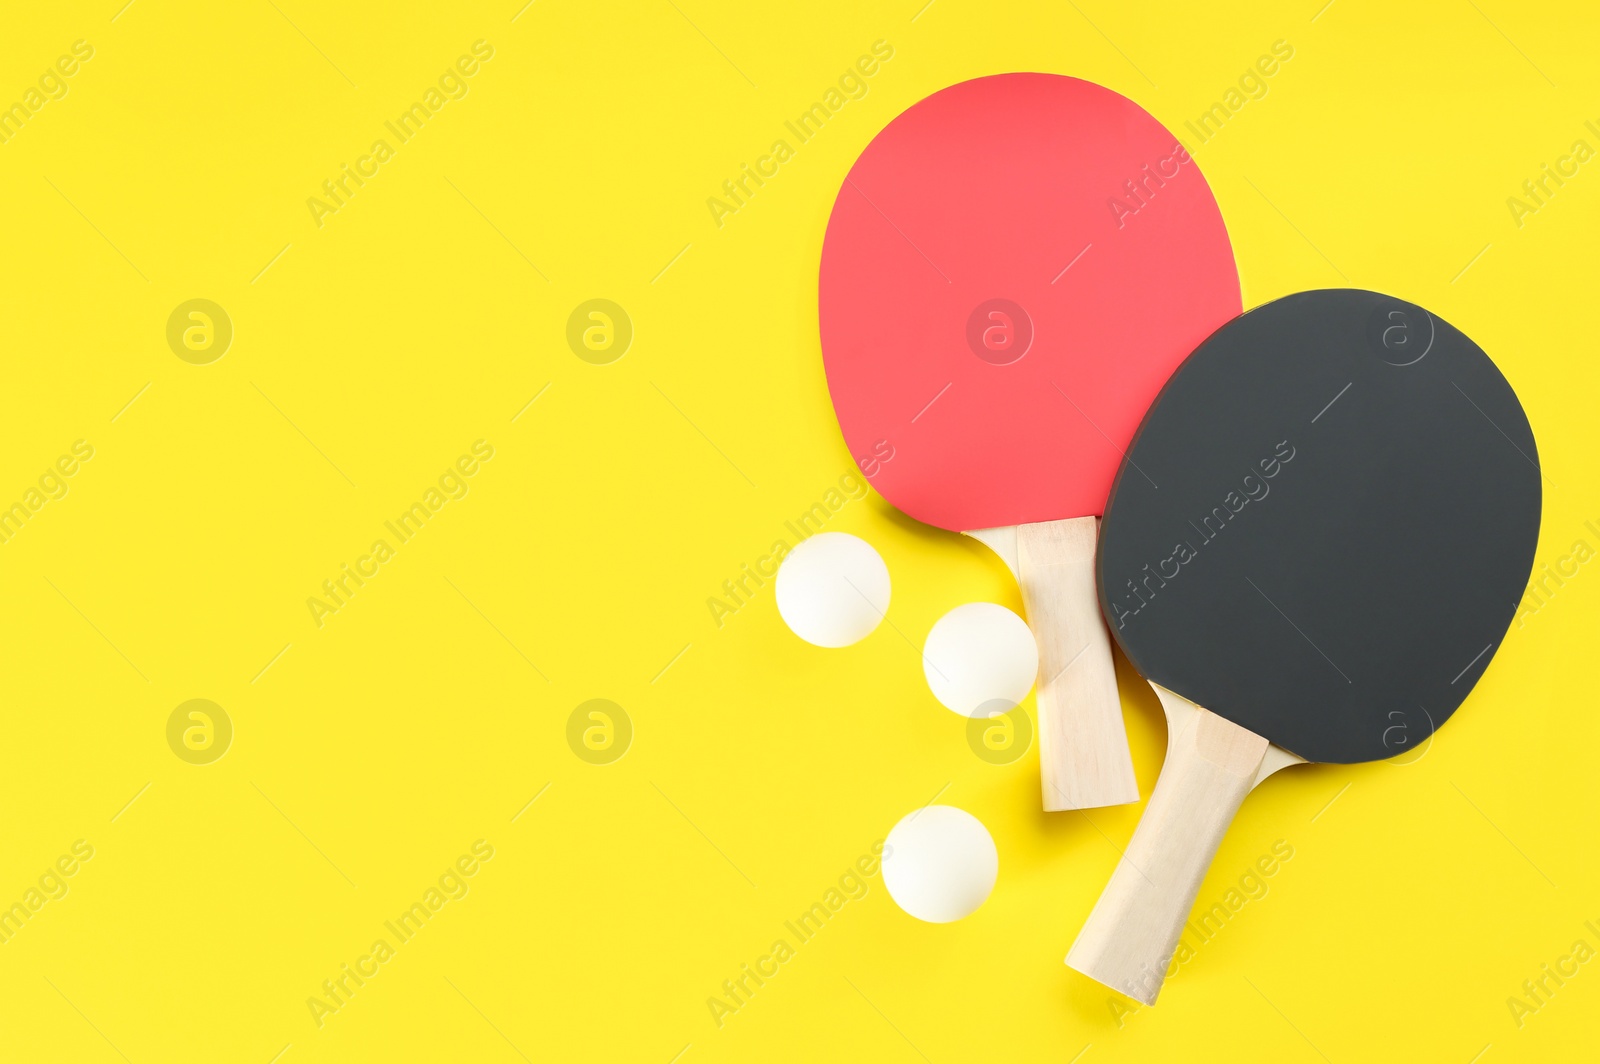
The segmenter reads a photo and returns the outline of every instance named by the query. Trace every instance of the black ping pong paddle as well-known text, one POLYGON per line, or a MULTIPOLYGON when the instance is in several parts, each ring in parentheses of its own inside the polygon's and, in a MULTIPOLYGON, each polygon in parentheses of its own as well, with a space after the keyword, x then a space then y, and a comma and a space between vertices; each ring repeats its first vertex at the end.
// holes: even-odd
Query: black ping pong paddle
POLYGON ((1507 630, 1531 570, 1540 521, 1541 477, 1533 434, 1513 390, 1484 352, 1460 331, 1420 307, 1372 291, 1330 290, 1291 295, 1246 313, 1218 330, 1181 365, 1148 411, 1127 453, 1105 510, 1096 565, 1101 605, 1113 636, 1157 692, 1169 718, 1169 751, 1152 797, 1121 862, 1066 959, 1069 966, 1146 1003, 1153 1003, 1207 868, 1245 794, 1272 772, 1297 762, 1370 762, 1412 749, 1450 716, 1486 669, 1507 630))

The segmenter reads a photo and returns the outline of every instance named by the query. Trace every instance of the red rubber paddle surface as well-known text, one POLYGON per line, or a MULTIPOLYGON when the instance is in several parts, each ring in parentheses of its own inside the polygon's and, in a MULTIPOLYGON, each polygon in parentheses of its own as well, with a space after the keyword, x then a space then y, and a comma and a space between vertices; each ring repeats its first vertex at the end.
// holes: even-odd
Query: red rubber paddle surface
POLYGON ((1171 133, 1135 103, 1097 84, 1053 74, 1017 73, 975 79, 940 91, 900 114, 867 147, 842 184, 826 231, 819 278, 819 322, 826 374, 835 410, 852 455, 878 491, 900 510, 928 524, 962 531, 1100 514, 1124 452, 1142 416, 1171 373, 1209 334, 1242 311, 1237 271, 1219 209, 1200 171, 1171 133))

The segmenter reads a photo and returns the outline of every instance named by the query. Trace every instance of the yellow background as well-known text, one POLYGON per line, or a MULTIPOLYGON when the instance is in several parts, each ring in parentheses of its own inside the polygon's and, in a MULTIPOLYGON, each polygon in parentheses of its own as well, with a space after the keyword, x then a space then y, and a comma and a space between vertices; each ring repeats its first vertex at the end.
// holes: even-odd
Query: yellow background
MULTIPOLYGON (((0 502, 17 499, 79 438, 96 453, 0 552, 0 674, 4 681, 0 902, 10 905, 78 838, 96 853, 0 952, 0 1057, 32 1061, 684 1060, 1550 1060, 1588 1056, 1600 1027, 1600 965, 1588 964, 1519 1029, 1505 1001, 1600 922, 1592 682, 1600 577, 1584 568, 1512 633, 1473 695, 1419 762, 1286 771, 1247 801, 1199 895, 1209 905, 1280 838, 1296 854, 1145 1010, 1066 968, 1061 959, 1135 825, 1138 807, 1042 815, 1034 754, 1002 769, 981 762, 924 684, 917 648, 937 617, 967 600, 1021 604, 1005 568, 979 544, 902 520, 874 494, 831 519, 879 548, 895 581, 889 622, 854 648, 819 651, 784 629, 768 588, 718 629, 705 602, 852 466, 830 413, 815 326, 815 275, 826 216, 845 170, 874 133, 918 98, 965 78, 1011 70, 1055 71, 1102 82, 1139 102, 1190 142, 1230 225, 1248 307, 1296 290, 1350 284, 1392 292, 1440 312, 1491 352, 1528 409, 1548 480, 1539 563, 1555 561, 1600 518, 1593 289, 1600 165, 1592 162, 1519 228, 1505 201, 1600 121, 1599 22, 1590 5, 1475 2, 1185 5, 812 2, 778 10, 714 0, 358 5, 103 0, 7 6, 0 35, 0 99, 16 99, 79 38, 95 55, 1 150, 0 502), (953 926, 919 924, 894 907, 878 878, 719 1030, 705 1003, 903 815, 935 797, 979 815, 999 845, 1001 879, 982 910, 953 926), (469 887, 319 1029, 305 1003, 479 838, 496 847, 469 887), (479 438, 496 457, 320 630, 305 604, 479 438), (881 38, 895 56, 745 207, 718 228, 704 203, 881 38), (479 38, 495 57, 322 228, 305 204, 479 38), (180 362, 164 340, 168 314, 195 296, 223 305, 236 329, 231 351, 206 367, 180 362), (566 347, 568 313, 596 296, 626 307, 636 336, 620 362, 590 366, 566 347), (593 767, 566 746, 567 715, 597 696, 623 705, 637 733, 621 761, 593 767), (197 768, 167 748, 166 718, 191 697, 218 702, 236 727, 227 756, 197 768), (1183 130, 1281 38, 1295 54, 1206 146, 1183 130)), ((1158 771, 1164 734, 1155 698, 1119 665, 1142 793, 1158 771)))

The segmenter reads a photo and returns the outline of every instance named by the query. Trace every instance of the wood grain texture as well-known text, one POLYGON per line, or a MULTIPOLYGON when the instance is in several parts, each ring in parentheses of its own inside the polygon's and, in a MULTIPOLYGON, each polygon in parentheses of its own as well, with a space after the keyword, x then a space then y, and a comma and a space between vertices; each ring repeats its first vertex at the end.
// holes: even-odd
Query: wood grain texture
POLYGON ((1234 816, 1248 792, 1271 772, 1302 760, 1261 737, 1153 684, 1170 721, 1167 757, 1149 803, 1122 858, 1065 960, 1070 967, 1146 1004, 1155 1003, 1183 927, 1214 856, 1234 816))
POLYGON ((1139 797, 1116 682, 1109 637, 1101 616, 1094 581, 1097 518, 1089 517, 1017 525, 1017 573, 1028 621, 1038 642, 1040 665, 1037 693, 1043 805, 1046 811, 1071 810, 1136 802, 1139 797))

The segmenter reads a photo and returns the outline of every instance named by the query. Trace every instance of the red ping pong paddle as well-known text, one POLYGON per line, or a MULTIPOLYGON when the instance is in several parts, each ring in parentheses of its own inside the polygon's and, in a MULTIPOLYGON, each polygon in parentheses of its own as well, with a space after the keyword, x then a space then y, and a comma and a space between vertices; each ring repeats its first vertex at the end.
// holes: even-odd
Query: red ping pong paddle
POLYGON ((1132 101, 1096 84, 1053 74, 1019 73, 980 78, 941 90, 896 117, 866 148, 843 182, 826 230, 819 277, 819 325, 828 384, 842 432, 863 473, 889 502, 921 522, 974 535, 998 552, 1017 577, 1040 650, 1038 702, 1044 808, 1057 811, 1138 800, 1108 640, 1093 593, 1095 527, 1119 461, 1145 409, 1183 357, 1242 307, 1236 269, 1219 209, 1200 172, 1175 137, 1132 101))

